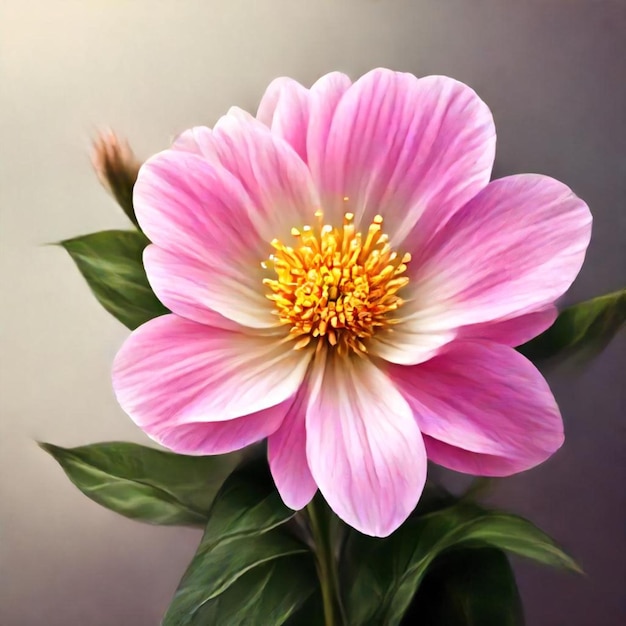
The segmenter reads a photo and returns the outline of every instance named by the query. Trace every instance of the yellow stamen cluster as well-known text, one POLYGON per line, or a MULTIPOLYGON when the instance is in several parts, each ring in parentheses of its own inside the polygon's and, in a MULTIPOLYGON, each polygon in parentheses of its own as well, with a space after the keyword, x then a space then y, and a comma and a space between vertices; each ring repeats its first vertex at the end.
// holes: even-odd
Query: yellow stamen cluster
POLYGON ((290 334, 296 341, 294 349, 304 348, 313 340, 325 339, 330 346, 336 346, 341 353, 351 350, 358 353, 367 352, 366 342, 378 328, 395 322, 386 315, 399 308, 404 302, 397 294, 410 280, 404 275, 411 255, 398 256, 389 245, 387 236, 382 231, 383 217, 375 216, 366 233, 356 232, 353 213, 345 213, 342 229, 323 224, 323 213, 318 210, 315 214, 318 221, 316 229, 306 225, 301 229, 293 228, 291 232, 297 243, 292 247, 274 239, 271 244, 275 251, 262 266, 274 270, 276 277, 263 280, 272 292, 266 296, 275 303, 275 311, 282 323, 291 326, 290 334))

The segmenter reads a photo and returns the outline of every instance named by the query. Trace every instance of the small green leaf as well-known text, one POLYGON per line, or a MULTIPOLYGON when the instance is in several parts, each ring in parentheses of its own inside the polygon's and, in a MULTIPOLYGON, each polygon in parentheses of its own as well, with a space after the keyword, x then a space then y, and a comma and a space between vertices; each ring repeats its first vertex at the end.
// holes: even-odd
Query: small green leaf
POLYGON ((226 478, 240 460, 239 454, 205 457, 194 457, 175 454, 125 442, 107 442, 68 449, 41 442, 41 447, 55 458, 71 481, 86 495, 99 504, 126 517, 154 524, 167 525, 205 525, 213 499, 226 478))
POLYGON ((574 356, 581 360, 592 357, 604 348, 624 325, 626 321, 626 288, 619 291, 589 300, 564 309, 550 328, 534 339, 518 348, 520 352, 533 361, 564 358, 574 356))
POLYGON ((512 552, 549 565, 580 571, 576 563, 559 548, 548 536, 526 520, 510 514, 486 510, 469 502, 462 502, 457 505, 418 517, 411 518, 391 536, 381 541, 351 532, 345 551, 345 605, 351 626, 379 623, 394 625, 399 624, 430 566, 439 555, 451 549, 493 547, 512 552))
POLYGON ((402 624, 422 624, 430 626, 523 626, 524 622, 522 605, 512 569, 505 554, 500 550, 490 548, 449 551, 437 557, 429 569, 408 611, 403 617, 402 624))
POLYGON ((149 320, 169 312, 155 296, 148 282, 142 260, 143 251, 150 241, 139 231, 110 230, 91 234, 59 242, 70 255, 92 291, 102 306, 117 319, 132 330, 149 320))
POLYGON ((308 547, 280 527, 295 514, 282 503, 268 472, 266 463, 254 463, 235 471, 225 483, 215 499, 201 543, 181 582, 163 621, 163 626, 230 626, 248 624, 274 626, 285 624, 312 595, 317 585, 313 556, 308 547))

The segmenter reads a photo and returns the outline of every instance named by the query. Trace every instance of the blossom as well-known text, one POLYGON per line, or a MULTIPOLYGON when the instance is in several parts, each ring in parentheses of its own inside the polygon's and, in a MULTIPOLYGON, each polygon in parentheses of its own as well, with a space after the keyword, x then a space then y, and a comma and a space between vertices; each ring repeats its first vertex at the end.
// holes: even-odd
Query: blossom
POLYGON ((273 81, 261 101, 256 118, 234 107, 211 128, 194 127, 142 166, 134 191, 135 215, 152 244, 145 249, 144 262, 151 287, 172 313, 149 321, 131 334, 117 356, 112 377, 119 404, 150 437, 179 454, 221 454, 267 438, 269 466, 282 499, 293 510, 306 506, 318 488, 337 515, 363 533, 386 537, 412 512, 424 487, 427 459, 461 472, 502 477, 542 463, 563 444, 563 425, 557 405, 541 373, 513 348, 548 328, 556 317, 554 301, 566 291, 580 269, 590 237, 591 218, 587 205, 558 180, 535 174, 516 175, 489 182, 495 153, 495 128, 489 108, 470 87, 443 75, 424 78, 377 68, 353 83, 343 73, 326 74, 309 89, 286 77, 273 81))
POLYGON ((91 158, 93 168, 102 186, 113 196, 129 218, 136 224, 132 200, 132 190, 141 164, 136 157, 127 141, 118 137, 112 130, 101 131, 93 142, 91 158))

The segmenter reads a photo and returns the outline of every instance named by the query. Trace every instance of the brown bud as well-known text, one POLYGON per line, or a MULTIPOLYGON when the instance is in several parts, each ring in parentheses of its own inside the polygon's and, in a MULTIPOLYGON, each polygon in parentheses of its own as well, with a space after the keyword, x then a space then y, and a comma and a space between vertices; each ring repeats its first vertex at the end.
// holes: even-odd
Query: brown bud
POLYGON ((105 188, 116 200, 130 220, 136 225, 138 225, 135 215, 132 202, 132 191, 141 164, 135 156, 127 141, 118 137, 111 129, 100 133, 94 140, 91 155, 92 164, 100 182, 105 188))

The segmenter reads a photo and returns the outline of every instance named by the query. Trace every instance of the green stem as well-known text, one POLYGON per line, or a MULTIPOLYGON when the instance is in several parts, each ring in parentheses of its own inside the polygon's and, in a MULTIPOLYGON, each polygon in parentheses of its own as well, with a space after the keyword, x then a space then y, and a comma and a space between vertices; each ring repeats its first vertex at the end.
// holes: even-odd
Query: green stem
POLYGON ((328 518, 323 501, 317 496, 307 507, 313 539, 315 546, 316 563, 322 596, 325 622, 325 626, 340 626, 343 622, 340 616, 338 574, 336 561, 333 551, 332 540, 329 530, 328 518))

